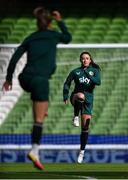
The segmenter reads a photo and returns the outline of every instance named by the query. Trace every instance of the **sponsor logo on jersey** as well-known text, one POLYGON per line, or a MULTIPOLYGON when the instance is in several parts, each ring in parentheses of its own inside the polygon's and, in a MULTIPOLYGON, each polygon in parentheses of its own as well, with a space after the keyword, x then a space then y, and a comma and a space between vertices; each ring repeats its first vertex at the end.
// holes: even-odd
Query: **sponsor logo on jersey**
POLYGON ((89 84, 90 81, 91 80, 86 77, 85 79, 85 77, 81 77, 80 79, 79 77, 79 82, 81 83, 85 83, 89 84))

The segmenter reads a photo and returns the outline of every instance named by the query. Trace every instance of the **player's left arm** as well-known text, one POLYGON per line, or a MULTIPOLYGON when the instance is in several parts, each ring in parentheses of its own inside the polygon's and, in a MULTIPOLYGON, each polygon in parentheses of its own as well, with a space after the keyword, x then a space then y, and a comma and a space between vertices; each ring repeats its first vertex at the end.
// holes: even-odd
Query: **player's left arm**
POLYGON ((61 32, 60 34, 59 32, 59 41, 63 43, 68 43, 72 40, 72 36, 68 29, 66 25, 62 19, 61 15, 59 11, 53 11, 52 15, 53 13, 53 19, 55 19, 59 28, 60 28, 61 32))
POLYGON ((10 82, 12 82, 12 78, 14 77, 12 77, 17 63, 26 50, 26 41, 24 41, 16 50, 12 56, 9 63, 7 70, 6 80, 10 82))
POLYGON ((60 29, 62 33, 60 33, 60 37, 58 38, 60 38, 60 42, 66 43, 66 44, 70 42, 72 40, 72 36, 70 32, 69 32, 67 27, 63 21, 59 21, 57 22, 60 29))
POLYGON ((90 70, 89 72, 87 68, 85 71, 85 72, 88 78, 96 85, 100 85, 101 84, 101 80, 100 69, 95 69, 93 72, 92 70, 92 74, 90 70))

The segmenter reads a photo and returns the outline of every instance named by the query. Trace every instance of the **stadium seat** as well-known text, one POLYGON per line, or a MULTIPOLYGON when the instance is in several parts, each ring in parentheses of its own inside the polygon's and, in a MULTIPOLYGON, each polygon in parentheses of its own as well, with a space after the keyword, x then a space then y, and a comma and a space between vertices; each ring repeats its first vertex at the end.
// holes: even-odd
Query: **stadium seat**
POLYGON ((117 35, 107 35, 105 36, 104 37, 104 38, 102 42, 107 43, 117 43, 118 41, 119 40, 117 35))
POLYGON ((9 37, 8 38, 6 41, 6 43, 11 43, 9 44, 14 43, 21 43, 22 41, 21 37, 18 35, 14 35, 9 37))
POLYGON ((6 18, 8 17, 4 18, 1 20, 2 25, 3 24, 14 26, 17 20, 17 18, 16 17, 12 18, 14 17, 11 18, 11 17, 6 18))
POLYGON ((108 135, 109 133, 109 131, 108 124, 100 124, 93 126, 93 128, 90 128, 90 132, 92 135, 95 134, 104 135, 108 135))
POLYGON ((32 19, 30 18, 25 17, 21 17, 17 19, 17 23, 21 25, 26 26, 28 27, 31 22, 32 19))
POLYGON ((88 36, 88 37, 86 41, 86 43, 98 43, 102 42, 102 37, 98 35, 92 35, 88 36))
POLYGON ((128 126, 126 124, 122 123, 116 123, 113 127, 112 129, 111 127, 111 134, 118 134, 123 135, 127 135, 128 130, 128 126))
POLYGON ((102 37, 104 34, 104 30, 99 29, 95 29, 95 31, 93 28, 90 34, 91 36, 95 36, 94 35, 102 37))
POLYGON ((95 21, 95 24, 98 25, 98 24, 101 25, 99 24, 109 25, 111 21, 111 18, 108 17, 104 17, 100 16, 102 17, 97 17, 95 21))
POLYGON ((84 36, 80 34, 81 35, 75 35, 72 40, 73 43, 82 43, 86 42, 86 37, 84 37, 84 36))
POLYGON ((117 30, 121 32, 125 31, 124 30, 124 26, 120 24, 112 24, 110 25, 109 26, 109 30, 117 30))
POLYGON ((119 31, 121 30, 115 29, 117 30, 113 29, 115 30, 111 29, 109 30, 108 30, 106 35, 109 36, 117 36, 118 39, 120 39, 121 32, 119 31))
POLYGON ((92 27, 93 29, 91 30, 98 30, 104 32, 108 31, 107 30, 108 25, 106 24, 98 24, 94 23, 92 27))
POLYGON ((77 18, 73 17, 68 17, 70 18, 67 18, 64 20, 67 25, 76 25, 77 23, 77 18))
POLYGON ((128 35, 122 35, 120 41, 122 43, 127 43, 128 41, 128 35))
POLYGON ((89 17, 84 17, 80 19, 80 24, 84 24, 90 26, 93 24, 94 20, 93 18, 89 17))
POLYGON ((124 26, 126 25, 127 21, 127 19, 123 17, 119 17, 117 16, 113 18, 112 21, 113 24, 118 24, 124 26))
POLYGON ((78 28, 80 29, 76 29, 78 30, 73 33, 73 37, 78 36, 84 36, 84 37, 88 36, 88 30, 87 30, 83 28, 78 28))

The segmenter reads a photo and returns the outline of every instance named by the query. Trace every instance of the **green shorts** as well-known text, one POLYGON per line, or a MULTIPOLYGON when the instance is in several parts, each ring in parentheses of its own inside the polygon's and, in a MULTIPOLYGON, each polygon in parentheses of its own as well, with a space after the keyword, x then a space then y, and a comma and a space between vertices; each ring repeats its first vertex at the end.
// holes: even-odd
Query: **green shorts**
POLYGON ((92 115, 92 103, 87 103, 86 101, 83 103, 82 104, 81 114, 92 115))
MULTIPOLYGON (((88 101, 88 99, 86 98, 85 101, 83 103, 81 103, 82 106, 81 107, 83 107, 81 108, 81 115, 85 114, 85 115, 92 115, 92 109, 93 109, 93 101, 92 100, 91 101, 88 101)), ((71 96, 70 96, 70 101, 72 105, 74 105, 72 104, 72 98, 73 98, 74 93, 71 94, 71 96)), ((87 97, 87 96, 86 96, 87 97)))
POLYGON ((34 101, 48 101, 49 99, 49 80, 40 76, 33 76, 35 77, 25 74, 21 73, 19 76, 19 82, 22 88, 27 92, 31 93, 31 99, 34 101))

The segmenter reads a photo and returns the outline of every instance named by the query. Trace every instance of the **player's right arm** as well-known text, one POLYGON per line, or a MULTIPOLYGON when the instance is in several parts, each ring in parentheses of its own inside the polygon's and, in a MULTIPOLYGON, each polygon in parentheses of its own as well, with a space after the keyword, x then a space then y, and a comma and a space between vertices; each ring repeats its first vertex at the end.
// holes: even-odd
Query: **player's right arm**
POLYGON ((12 89, 12 81, 13 75, 16 65, 20 58, 24 53, 26 50, 26 40, 24 40, 24 41, 16 50, 12 56, 7 69, 6 81, 3 83, 2 89, 3 91, 7 91, 12 89))
POLYGON ((7 69, 7 73, 6 80, 8 81, 12 81, 12 76, 13 74, 17 63, 26 50, 26 46, 24 41, 16 50, 13 55, 10 61, 7 69))
POLYGON ((71 71, 66 79, 64 83, 63 90, 63 100, 65 103, 66 104, 67 104, 69 96, 69 92, 71 84, 71 83, 74 79, 74 71, 71 71))

